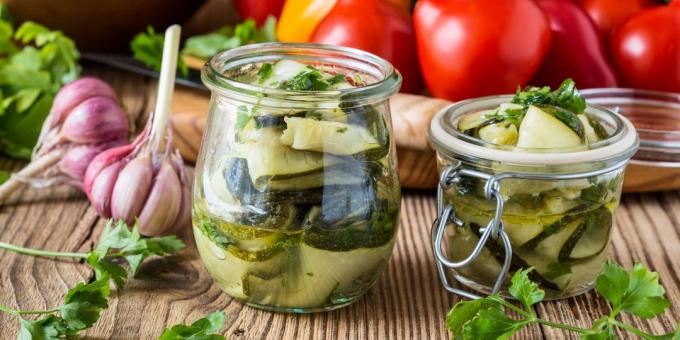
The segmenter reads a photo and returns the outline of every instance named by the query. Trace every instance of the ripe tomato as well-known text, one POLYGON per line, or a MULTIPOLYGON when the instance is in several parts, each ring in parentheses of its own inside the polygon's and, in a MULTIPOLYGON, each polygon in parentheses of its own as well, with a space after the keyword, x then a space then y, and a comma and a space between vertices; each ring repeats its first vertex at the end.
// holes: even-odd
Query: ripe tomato
POLYGON ((594 22, 597 27, 601 37, 605 40, 608 38, 612 31, 630 17, 643 9, 654 5, 656 1, 652 0, 579 0, 580 4, 594 22))
POLYGON ((234 0, 234 5, 241 18, 244 19, 252 18, 258 26, 264 23, 267 17, 270 15, 278 18, 281 13, 285 0, 234 0))
POLYGON ((428 88, 434 96, 454 100, 493 94, 508 93, 514 92, 518 86, 524 86, 539 67, 550 46, 551 32, 548 21, 538 6, 532 0, 494 0, 480 1, 458 0, 421 0, 416 5, 414 17, 418 49, 422 72, 428 88))
POLYGON ((419 93, 422 89, 422 83, 419 72, 414 30, 409 13, 384 0, 338 0, 334 7, 316 28, 310 40, 312 42, 337 45, 358 48, 375 54, 384 58, 393 64, 403 77, 402 92, 419 93))
POLYGON ((626 85, 631 87, 676 92, 680 92, 680 1, 676 0, 669 5, 646 9, 630 18, 620 27, 613 32, 610 44, 610 49, 619 71, 626 85))

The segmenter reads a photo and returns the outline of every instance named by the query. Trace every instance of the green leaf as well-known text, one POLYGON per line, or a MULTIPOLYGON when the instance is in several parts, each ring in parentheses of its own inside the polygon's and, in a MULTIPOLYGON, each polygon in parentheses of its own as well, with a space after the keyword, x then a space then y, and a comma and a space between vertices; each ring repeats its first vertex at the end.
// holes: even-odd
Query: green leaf
POLYGON ((11 176, 12 175, 8 172, 3 170, 0 170, 0 184, 1 184, 7 181, 11 176))
POLYGON ((464 337, 464 328, 466 324, 476 317, 480 310, 489 308, 498 304, 494 302, 486 299, 477 299, 473 300, 463 300, 456 303, 446 316, 446 327, 451 333, 454 339, 459 339, 464 337))
POLYGON ((119 288, 123 288, 127 277, 127 273, 123 267, 106 259, 101 259, 96 253, 92 252, 87 258, 87 262, 95 271, 95 275, 97 280, 99 280, 107 277, 111 278, 114 282, 119 288))
POLYGON ((332 86, 338 83, 346 81, 344 75, 339 75, 328 77, 320 70, 310 65, 309 65, 289 80, 283 82, 278 88, 294 91, 322 91, 327 90, 332 86))
POLYGON ((478 312, 476 317, 474 318, 464 326, 464 339, 477 339, 481 340, 490 339, 506 339, 526 325, 528 321, 520 320, 515 320, 510 318, 506 315, 504 309, 499 305, 482 309, 478 312))
POLYGON ((20 113, 22 113, 30 108, 35 102, 43 90, 35 88, 26 88, 20 90, 14 95, 15 99, 16 110, 20 113))
POLYGON ((251 116, 248 111, 247 107, 244 105, 240 105, 237 109, 237 115, 235 124, 235 128, 240 131, 241 130, 245 127, 251 118, 251 116))
POLYGON ((48 94, 44 94, 33 104, 29 110, 21 114, 13 110, 4 114, 0 120, 0 149, 7 154, 15 158, 30 159, 33 147, 39 135, 42 124, 50 109, 53 100, 53 96, 48 94))
POLYGON ((63 319, 53 315, 49 315, 39 320, 28 320, 21 318, 20 321, 20 330, 17 338, 20 340, 47 340, 64 339, 69 333, 66 325, 63 319))
POLYGON ((551 92, 549 87, 545 86, 540 88, 536 87, 529 87, 523 91, 518 90, 511 102, 525 106, 532 105, 550 105, 559 107, 577 114, 584 112, 586 105, 585 100, 580 94, 576 88, 575 83, 570 79, 566 79, 555 91, 551 92))
POLYGON ((631 275, 618 265, 612 262, 608 262, 605 266, 601 274, 596 278, 596 290, 607 299, 611 304, 615 314, 620 310, 645 318, 651 318, 664 312, 664 310, 670 306, 670 302, 663 297, 665 292, 663 288, 658 281, 659 278, 657 272, 651 272, 646 268, 640 264, 635 264, 631 275))
POLYGON ((105 226, 98 244, 93 252, 100 259, 106 258, 111 249, 119 249, 116 256, 125 258, 129 265, 131 273, 134 276, 142 262, 148 257, 153 255, 164 256, 174 253, 185 247, 185 244, 175 236, 142 238, 139 232, 139 227, 137 222, 130 231, 125 221, 119 220, 113 228, 113 223, 110 219, 105 226))
MULTIPOLYGON (((162 62, 164 40, 164 36, 161 34, 156 32, 152 26, 147 26, 146 31, 139 33, 133 37, 133 39, 130 44, 130 47, 133 53, 133 58, 134 58, 140 61, 146 66, 156 71, 160 71, 162 62)), ((188 67, 181 58, 178 58, 177 67, 181 75, 186 76, 188 75, 188 67)))
POLYGON ((199 340, 222 340, 226 338, 221 335, 217 334, 223 327, 226 317, 224 311, 212 313, 203 318, 196 321, 190 325, 185 325, 181 324, 173 326, 164 330, 159 340, 180 340, 184 339, 199 340))
POLYGON ((69 329, 77 331, 91 327, 99 318, 102 310, 108 308, 109 284, 109 278, 105 277, 88 284, 81 283, 70 289, 65 298, 64 303, 60 308, 61 317, 62 317, 69 329))
POLYGON ((222 27, 214 32, 203 35, 194 36, 187 39, 182 50, 182 54, 194 56, 205 59, 209 58, 218 53, 227 50, 252 43, 276 41, 275 28, 276 30, 276 18, 270 15, 261 28, 257 29, 255 22, 251 19, 246 20, 234 27, 226 26, 222 27))
POLYGON ((536 283, 529 280, 528 273, 532 271, 534 268, 519 269, 513 276, 511 280, 511 284, 508 290, 511 295, 523 303, 526 310, 533 313, 531 306, 536 303, 542 301, 545 295, 544 291, 540 289, 536 283))
POLYGON ((263 63, 260 67, 259 71, 258 72, 259 79, 259 83, 262 83, 269 78, 270 78, 273 72, 273 65, 270 63, 263 63))

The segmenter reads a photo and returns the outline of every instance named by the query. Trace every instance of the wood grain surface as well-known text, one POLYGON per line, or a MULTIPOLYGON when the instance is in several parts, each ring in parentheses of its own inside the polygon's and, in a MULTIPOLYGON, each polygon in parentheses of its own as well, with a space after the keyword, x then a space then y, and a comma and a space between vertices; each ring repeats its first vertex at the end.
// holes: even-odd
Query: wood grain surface
MULTIPOLYGON (((375 287, 355 304, 341 310, 311 315, 281 314, 255 310, 229 298, 211 280, 198 258, 189 230, 184 237, 189 247, 174 258, 152 260, 142 267, 138 276, 121 291, 114 291, 108 308, 94 327, 84 334, 89 339, 155 339, 167 325, 192 321, 216 310, 225 310, 229 319, 223 333, 230 339, 440 339, 448 337, 444 323, 446 313, 457 299, 440 288, 429 244, 429 232, 435 209, 434 193, 430 191, 405 191, 403 200, 398 240, 388 267, 375 287)), ((627 267, 640 261, 659 273, 673 307, 660 318, 650 320, 624 319, 646 331, 659 334, 670 331, 680 318, 680 192, 625 195, 617 215, 610 252, 613 258, 627 267)), ((104 223, 89 206, 83 194, 73 189, 62 187, 39 191, 25 187, 0 208, 0 240, 26 246, 65 251, 89 251, 98 238, 104 223)), ((86 265, 76 261, 41 259, 0 251, 0 304, 23 309, 42 309, 59 305, 68 288, 79 282, 91 280, 93 275, 86 265)), ((587 327, 600 315, 610 313, 604 301, 591 292, 580 297, 538 304, 536 311, 540 316, 552 320, 587 327)), ((121 97, 127 110, 141 122, 151 109, 154 83, 144 78, 88 68, 89 72, 102 77, 112 83, 121 97)), ((563 332, 534 326, 517 335, 517 339, 578 338, 563 332)), ((14 339, 18 328, 17 320, 0 313, 0 339, 14 339)), ((22 166, 18 162, 0 159, 0 169, 15 170, 22 166)))

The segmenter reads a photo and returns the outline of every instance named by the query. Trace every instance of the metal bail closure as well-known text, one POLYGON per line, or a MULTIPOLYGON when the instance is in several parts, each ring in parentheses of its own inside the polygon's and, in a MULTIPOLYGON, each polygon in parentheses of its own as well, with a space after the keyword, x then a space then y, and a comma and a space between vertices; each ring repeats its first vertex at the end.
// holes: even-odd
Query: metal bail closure
POLYGON ((492 294, 498 293, 506 277, 510 267, 512 255, 512 249, 509 238, 503 228, 502 217, 504 202, 499 190, 499 181, 503 174, 494 176, 482 172, 461 168, 460 162, 449 166, 442 171, 437 192, 437 218, 434 222, 431 230, 432 246, 441 283, 447 291, 471 299, 477 299, 481 296, 455 288, 449 282, 446 274, 445 267, 455 269, 464 267, 472 263, 480 254, 489 238, 496 239, 500 238, 503 244, 505 256, 503 266, 496 279, 492 290, 492 294), (450 260, 442 251, 442 241, 447 224, 451 223, 460 229, 464 226, 463 222, 455 216, 455 208, 451 205, 445 205, 444 198, 444 192, 460 181, 465 176, 472 177, 486 181, 484 188, 485 197, 490 200, 495 200, 496 204, 494 215, 485 228, 480 229, 481 235, 479 241, 469 256, 458 262, 450 260))

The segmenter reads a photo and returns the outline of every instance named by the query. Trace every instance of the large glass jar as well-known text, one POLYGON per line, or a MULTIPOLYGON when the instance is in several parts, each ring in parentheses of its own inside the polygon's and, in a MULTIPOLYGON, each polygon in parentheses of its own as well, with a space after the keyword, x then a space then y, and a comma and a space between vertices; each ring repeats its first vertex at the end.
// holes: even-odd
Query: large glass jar
POLYGON ((449 285, 444 268, 451 268, 454 278, 468 287, 487 294, 503 288, 516 270, 531 267, 535 268, 528 276, 545 290, 547 298, 562 298, 580 294, 592 287, 595 278, 605 262, 615 213, 619 203, 624 172, 627 163, 639 145, 636 131, 627 119, 610 111, 588 106, 585 111, 589 117, 598 121, 608 137, 583 149, 525 149, 488 143, 460 132, 457 128, 459 119, 466 114, 494 108, 511 101, 512 96, 495 96, 459 102, 436 115, 430 127, 430 139, 437 152, 437 160, 441 175, 439 193, 439 218, 433 227, 433 245, 443 284, 448 290, 469 297, 476 296, 449 285))
POLYGON ((202 69, 202 80, 212 91, 209 115, 196 168, 193 210, 194 235, 201 258, 210 274, 226 293, 254 307, 277 311, 303 313, 329 310, 348 305, 363 295, 381 275, 391 254, 395 239, 400 202, 400 188, 396 171, 396 157, 392 140, 388 98, 400 89, 401 76, 386 60, 360 50, 322 45, 266 43, 242 47, 217 54, 202 69), (252 73, 263 74, 264 65, 289 60, 361 81, 358 86, 324 91, 296 91, 262 86, 257 82, 244 82, 252 73))

